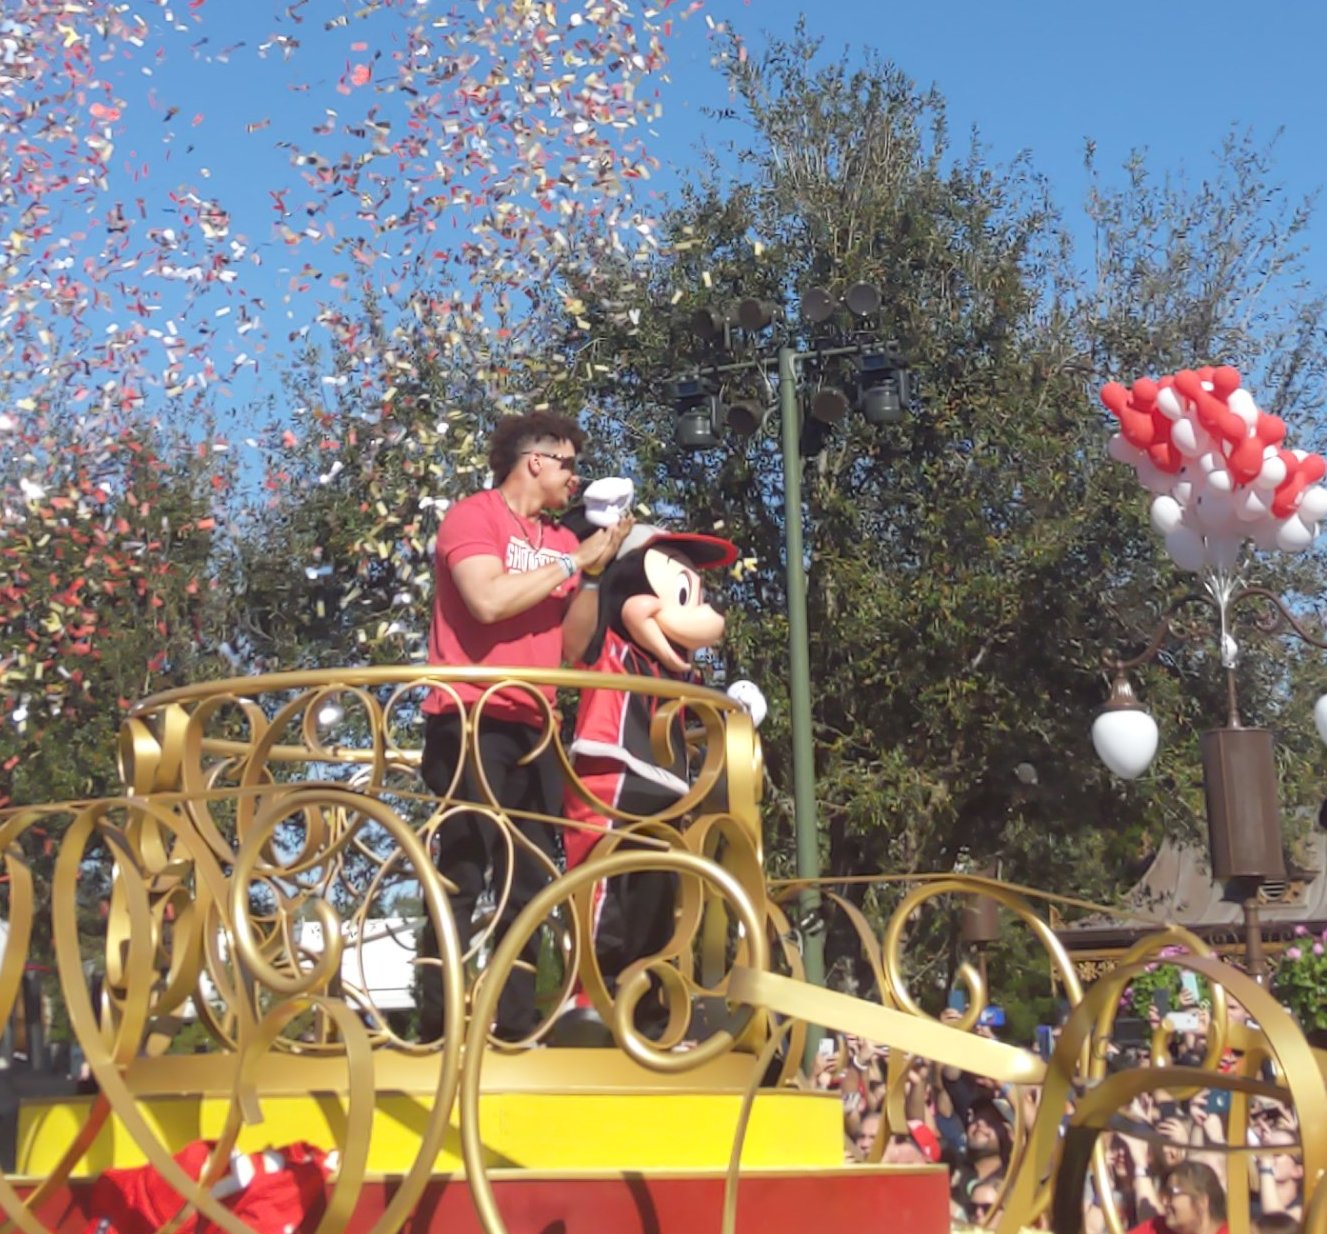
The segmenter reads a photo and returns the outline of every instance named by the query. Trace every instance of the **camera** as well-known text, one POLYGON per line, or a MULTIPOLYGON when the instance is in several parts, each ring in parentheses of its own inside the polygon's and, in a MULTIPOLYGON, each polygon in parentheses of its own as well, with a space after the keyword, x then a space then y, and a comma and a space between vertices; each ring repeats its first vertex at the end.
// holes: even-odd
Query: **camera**
POLYGON ((980 1026, 994 1028, 1001 1028, 1005 1026, 1006 1022, 1005 1012, 1003 1008, 996 1006, 988 1006, 981 1011, 978 1021, 980 1026))

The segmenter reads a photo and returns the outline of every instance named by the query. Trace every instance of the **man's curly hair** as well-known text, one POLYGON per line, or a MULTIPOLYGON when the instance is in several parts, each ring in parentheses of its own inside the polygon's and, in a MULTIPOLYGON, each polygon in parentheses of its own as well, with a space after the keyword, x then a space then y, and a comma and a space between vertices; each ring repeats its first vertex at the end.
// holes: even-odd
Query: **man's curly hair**
POLYGON ((579 454, 585 440, 585 434, 573 419, 553 412, 538 410, 526 414, 505 416, 500 420, 490 438, 489 453, 489 465, 495 484, 500 484, 507 478, 520 456, 541 442, 568 441, 579 454))

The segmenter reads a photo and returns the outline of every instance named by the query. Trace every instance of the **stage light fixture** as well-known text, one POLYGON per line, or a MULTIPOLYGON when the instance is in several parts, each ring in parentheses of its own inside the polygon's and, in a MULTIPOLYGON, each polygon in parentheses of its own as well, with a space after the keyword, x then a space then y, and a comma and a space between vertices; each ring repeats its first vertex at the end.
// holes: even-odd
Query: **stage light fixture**
POLYGON ((756 399, 743 397, 727 406, 727 425, 734 433, 744 437, 749 437, 762 429, 770 414, 770 409, 764 406, 756 399))
POLYGON ((724 421, 724 407, 718 396, 711 393, 708 384, 699 377, 676 378, 670 385, 669 394, 678 418, 675 430, 675 439, 679 447, 690 450, 714 449, 719 443, 724 421))
POLYGON ((867 423, 873 425, 887 425, 900 423, 904 417, 910 398, 908 375, 897 345, 890 342, 883 350, 867 352, 860 357, 858 364, 859 407, 867 423))
POLYGON ((771 301, 748 297, 740 301, 736 313, 738 322, 744 330, 754 333, 766 329, 773 321, 778 307, 771 301))
POLYGON ((881 295, 878 289, 869 283, 859 282, 849 288, 844 299, 849 310, 857 317, 869 317, 879 310, 881 303, 881 295))
POLYGON ((810 405, 810 413, 813 418, 827 425, 835 425, 841 423, 846 416, 850 406, 849 399, 843 390, 835 386, 826 385, 820 387, 813 396, 810 405))
POLYGON ((801 315, 812 324, 822 324, 833 316, 836 305, 834 298, 825 288, 815 287, 806 292, 801 299, 801 315))
POLYGON ((695 310, 691 315, 690 324, 692 333, 702 341, 711 342, 722 337, 726 323, 724 314, 716 309, 707 307, 695 310))

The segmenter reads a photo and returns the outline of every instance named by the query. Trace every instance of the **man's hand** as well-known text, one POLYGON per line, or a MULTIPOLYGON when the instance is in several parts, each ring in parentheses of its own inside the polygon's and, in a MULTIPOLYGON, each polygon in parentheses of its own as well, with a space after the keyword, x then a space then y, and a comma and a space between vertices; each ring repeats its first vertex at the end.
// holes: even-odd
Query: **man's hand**
POLYGON ((629 514, 614 526, 601 529, 582 541, 572 556, 578 569, 592 576, 600 573, 614 560, 621 545, 634 523, 634 519, 629 514))

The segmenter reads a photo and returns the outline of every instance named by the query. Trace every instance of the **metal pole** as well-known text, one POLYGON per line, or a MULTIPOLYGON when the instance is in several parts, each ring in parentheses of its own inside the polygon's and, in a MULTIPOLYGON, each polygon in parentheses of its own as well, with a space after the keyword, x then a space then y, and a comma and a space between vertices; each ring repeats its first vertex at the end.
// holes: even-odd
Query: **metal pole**
MULTIPOLYGON (((797 878, 811 880, 819 879, 819 848, 816 815, 808 623, 802 517, 799 403, 797 393, 797 351, 785 345, 778 353, 784 481, 787 597, 789 631, 790 695, 797 878)), ((823 987, 825 979, 823 931, 819 928, 820 890, 814 883, 801 893, 802 945, 806 979, 811 983, 823 987)), ((808 1039, 808 1051, 813 1050, 815 1042, 808 1039)))
POLYGON ((1244 901, 1243 905, 1245 929, 1245 952, 1246 966, 1250 974, 1257 983, 1265 986, 1267 982, 1267 970, 1263 943, 1257 886, 1244 901))

